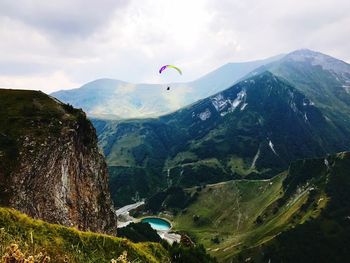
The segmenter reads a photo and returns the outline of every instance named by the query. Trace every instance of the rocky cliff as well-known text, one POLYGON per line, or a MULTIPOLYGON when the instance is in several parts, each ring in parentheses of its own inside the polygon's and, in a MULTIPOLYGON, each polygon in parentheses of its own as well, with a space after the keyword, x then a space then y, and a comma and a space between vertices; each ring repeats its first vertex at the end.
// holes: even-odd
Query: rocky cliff
POLYGON ((60 102, 40 92, 32 91, 0 90, 0 205, 9 206, 21 211, 35 218, 39 218, 52 223, 57 223, 68 226, 73 226, 81 230, 87 230, 115 234, 116 228, 116 220, 108 188, 108 177, 106 165, 102 155, 98 152, 95 130, 83 112, 60 102))

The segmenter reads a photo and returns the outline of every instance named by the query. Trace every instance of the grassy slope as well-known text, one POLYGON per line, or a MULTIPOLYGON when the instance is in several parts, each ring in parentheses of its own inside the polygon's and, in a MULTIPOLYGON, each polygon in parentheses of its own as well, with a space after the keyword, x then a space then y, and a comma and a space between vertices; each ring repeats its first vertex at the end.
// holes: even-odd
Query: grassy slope
MULTIPOLYGON (((350 256, 350 225, 349 221, 350 209, 349 203, 350 201, 350 179, 349 175, 350 159, 350 153, 341 153, 328 158, 329 166, 322 169, 308 169, 308 177, 320 177, 318 189, 322 188, 322 182, 325 196, 320 198, 316 198, 316 202, 322 207, 322 211, 317 215, 311 215, 308 220, 303 220, 304 224, 286 231, 272 240, 261 246, 253 248, 243 251, 237 261, 243 262, 248 258, 255 262, 299 262, 318 263, 329 262, 338 263, 349 262, 350 256), (324 203, 327 199, 327 204, 324 203)), ((307 175, 301 169, 299 174, 307 175)))
POLYGON ((0 130, 1 134, 5 135, 10 134, 14 139, 23 134, 23 129, 26 128, 26 135, 30 132, 35 134, 38 137, 45 137, 48 133, 57 131, 64 121, 75 120, 81 120, 85 115, 82 111, 64 104, 59 103, 42 92, 27 90, 12 90, 0 89, 0 99, 2 106, 0 109, 0 117, 1 123, 0 130), (38 125, 42 125, 39 128, 38 125))
MULTIPOLYGON (((199 194, 197 201, 187 208, 187 212, 176 216, 174 225, 176 229, 187 232, 196 237, 197 240, 205 245, 213 255, 220 257, 236 250, 239 245, 253 233, 249 232, 257 225, 254 222, 263 209, 278 198, 282 185, 282 180, 284 176, 282 175, 272 180, 260 181, 233 181, 211 185, 207 185, 199 194), (221 243, 215 244, 210 240, 219 237, 221 243), (199 218, 198 222, 194 222, 193 218, 196 214, 199 218)), ((194 191, 191 188, 187 191, 194 191)))
MULTIPOLYGON (((221 261, 228 260, 240 253, 240 252, 259 245, 273 238, 278 235, 283 231, 291 227, 303 222, 312 216, 317 216, 327 201, 327 198, 323 197, 316 207, 312 207, 308 202, 312 185, 316 185, 321 184, 316 180, 312 180, 308 185, 305 181, 294 185, 290 182, 288 188, 285 184, 287 172, 284 172, 270 180, 241 180, 209 185, 200 192, 197 200, 186 209, 186 211, 178 215, 174 219, 174 225, 176 229, 187 232, 196 239, 207 247, 209 252, 221 261), (212 242, 218 237, 219 242, 212 242), (193 220, 196 215, 199 219, 193 220), (262 219, 257 223, 258 217, 262 219), (293 187, 290 191, 289 187, 293 187)), ((323 190, 315 194, 319 200, 324 196, 323 190)), ((193 189, 188 189, 188 191, 196 191, 193 189)))
POLYGON ((19 244, 22 251, 32 255, 41 252, 51 257, 51 262, 63 262, 65 257, 71 262, 110 262, 112 258, 116 259, 123 251, 127 251, 129 260, 133 262, 168 262, 168 256, 167 252, 160 244, 154 243, 132 243, 126 239, 88 232, 80 232, 75 229, 47 223, 40 220, 34 220, 27 216, 12 209, 4 208, 0 208, 0 255, 4 254, 5 247, 14 242, 19 244), (31 237, 32 232, 33 240, 31 237))

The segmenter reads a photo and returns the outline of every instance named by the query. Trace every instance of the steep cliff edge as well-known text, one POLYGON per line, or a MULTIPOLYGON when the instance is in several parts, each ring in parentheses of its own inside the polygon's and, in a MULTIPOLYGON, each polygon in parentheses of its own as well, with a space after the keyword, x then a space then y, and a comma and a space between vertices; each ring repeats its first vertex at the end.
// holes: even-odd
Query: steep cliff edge
POLYGON ((88 230, 115 234, 116 228, 116 219, 112 207, 112 203, 108 189, 108 178, 106 166, 103 157, 98 151, 95 130, 83 112, 60 102, 40 92, 19 90, 0 90, 0 205, 12 207, 33 217, 42 219, 52 223, 57 223, 68 226, 73 226, 81 230, 88 230))

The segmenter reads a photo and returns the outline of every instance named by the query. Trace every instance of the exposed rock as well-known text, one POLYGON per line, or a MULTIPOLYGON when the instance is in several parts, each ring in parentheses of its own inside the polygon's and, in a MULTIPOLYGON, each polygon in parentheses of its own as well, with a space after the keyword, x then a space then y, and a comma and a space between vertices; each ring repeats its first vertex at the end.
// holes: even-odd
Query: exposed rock
POLYGON ((1 187, 5 194, 0 196, 1 204, 12 207, 33 217, 42 219, 52 223, 57 223, 68 226, 73 226, 81 230, 86 230, 116 234, 116 222, 117 222, 108 188, 108 177, 107 168, 103 156, 98 152, 95 130, 82 111, 57 102, 40 92, 12 91, 0 90, 0 97, 9 103, 5 107, 5 113, 0 109, 0 121, 8 126, 0 128, 0 132, 15 144, 16 153, 11 157, 6 152, 6 146, 0 139, 0 150, 4 148, 5 155, 0 157, 4 163, 11 163, 10 168, 0 170, 0 179, 2 179, 1 187), (21 102, 25 108, 31 107, 32 111, 29 116, 22 116, 21 113, 25 113, 21 105, 16 105, 19 109, 11 113, 11 103, 14 99, 21 102), (9 121, 13 116, 18 116, 16 123, 9 121), (15 130, 12 126, 21 127, 15 130))

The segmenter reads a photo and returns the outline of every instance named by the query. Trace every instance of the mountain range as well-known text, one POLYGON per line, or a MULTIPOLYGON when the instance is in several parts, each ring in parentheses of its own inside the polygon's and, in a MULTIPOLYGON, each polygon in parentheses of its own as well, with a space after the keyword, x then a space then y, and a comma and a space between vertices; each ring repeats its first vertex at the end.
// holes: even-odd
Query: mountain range
POLYGON ((99 79, 88 83, 77 89, 67 90, 63 90, 52 93, 51 95, 66 103, 68 103, 78 108, 82 108, 89 116, 110 119, 117 119, 153 117, 168 113, 195 102, 231 86, 235 82, 253 70, 263 65, 276 60, 283 55, 279 55, 271 58, 256 61, 239 63, 228 63, 219 68, 196 80, 185 83, 172 83, 167 85, 153 84, 135 84, 113 79, 99 79), (167 86, 172 88, 168 91, 167 86))
POLYGON ((242 178, 269 178, 288 167, 289 163, 298 159, 317 157, 350 149, 349 133, 350 129, 349 119, 350 103, 348 89, 350 65, 320 53, 307 50, 298 50, 268 64, 256 69, 236 84, 229 88, 174 112, 157 118, 124 120, 110 120, 92 119, 98 134, 99 144, 106 157, 111 178, 110 183, 111 191, 117 205, 122 205, 142 197, 148 197, 160 190, 170 186, 190 187, 201 184, 212 183, 242 178))

